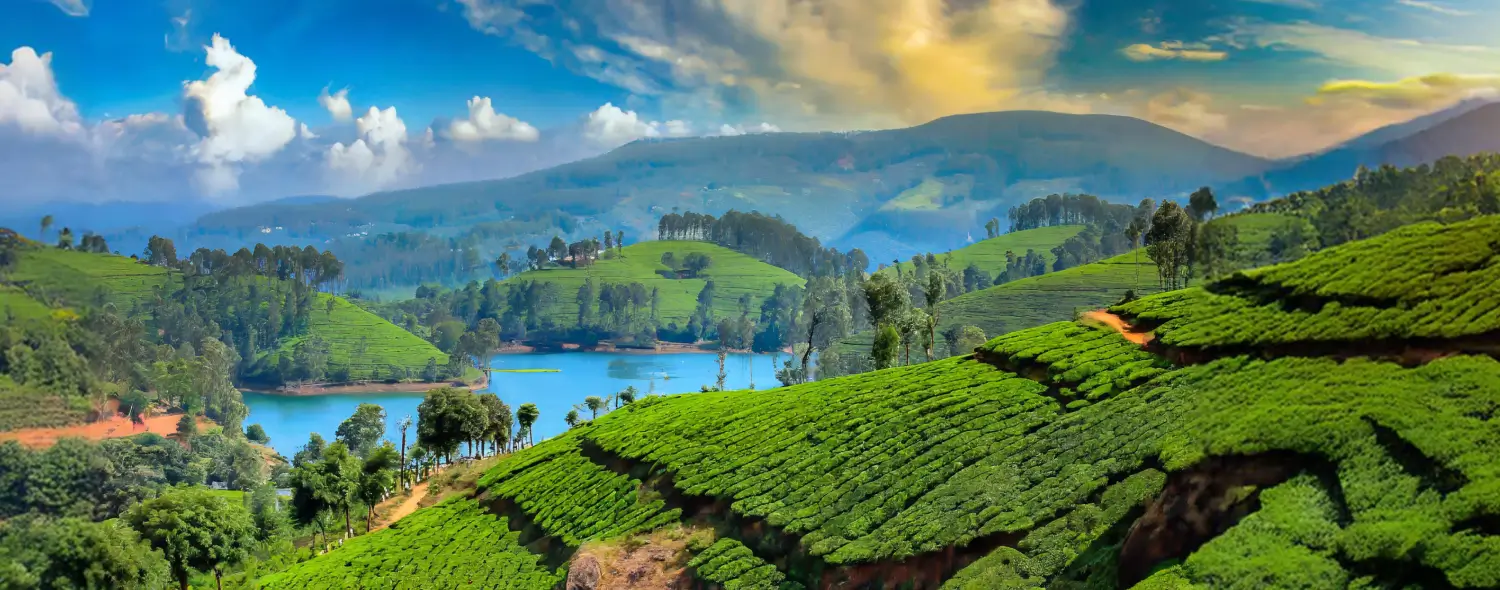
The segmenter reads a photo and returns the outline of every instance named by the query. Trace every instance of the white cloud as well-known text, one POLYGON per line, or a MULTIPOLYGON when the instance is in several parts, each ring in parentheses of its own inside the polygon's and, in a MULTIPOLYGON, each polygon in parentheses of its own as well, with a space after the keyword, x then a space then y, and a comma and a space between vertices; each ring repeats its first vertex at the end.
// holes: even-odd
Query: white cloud
POLYGON ((511 140, 527 142, 535 142, 539 137, 539 131, 528 123, 496 112, 489 97, 475 96, 467 102, 468 108, 468 118, 451 121, 445 135, 457 141, 474 142, 489 140, 511 140))
POLYGON ((407 131, 394 106, 381 110, 372 106, 365 115, 356 120, 359 137, 347 146, 340 142, 333 144, 327 152, 326 163, 335 180, 333 190, 341 194, 359 194, 390 186, 416 169, 406 145, 407 131))
POLYGON ((763 122, 756 125, 747 126, 743 125, 734 125, 724 124, 719 127, 718 135, 725 136, 734 136, 759 133, 774 133, 782 131, 778 126, 769 123, 763 122))
POLYGON ((91 10, 92 0, 50 0, 50 2, 69 16, 80 17, 84 17, 89 15, 91 10))
POLYGON ((658 137, 662 135, 659 122, 647 121, 640 118, 636 112, 623 110, 609 102, 588 114, 583 133, 587 139, 602 146, 615 146, 644 138, 658 137))
POLYGON ((335 93, 330 95, 327 88, 325 87, 318 98, 319 104, 325 108, 336 121, 349 121, 352 117, 352 108, 347 97, 348 93, 348 88, 341 89, 335 93))
POLYGON ((82 130, 76 106, 59 92, 51 67, 52 53, 46 53, 39 55, 30 47, 23 46, 12 51, 10 65, 0 64, 0 125, 9 124, 17 125, 24 131, 36 134, 71 134, 82 130))
POLYGON ((215 34, 211 45, 205 48, 207 55, 206 63, 217 70, 206 80, 188 82, 184 88, 186 125, 202 138, 191 150, 203 167, 199 172, 199 180, 204 190, 212 195, 230 192, 238 188, 239 167, 243 163, 260 161, 278 152, 296 137, 297 130, 296 121, 280 108, 268 106, 258 97, 246 94, 256 78, 256 67, 253 61, 237 52, 227 39, 215 34))
POLYGON ((318 138, 319 136, 311 131, 305 123, 300 123, 299 132, 299 136, 304 139, 310 140, 318 138))
POLYGON ((1286 23, 1269 23, 1261 21, 1242 21, 1234 24, 1227 41, 1232 44, 1282 50, 1291 50, 1312 53, 1340 64, 1379 72, 1398 77, 1424 76, 1433 72, 1500 73, 1500 50, 1493 47, 1432 43, 1418 40, 1381 37, 1357 30, 1333 27, 1306 22, 1286 23))
POLYGON ((1465 11, 1456 9, 1439 4, 1420 0, 1397 0, 1398 4, 1409 7, 1416 8, 1447 16, 1453 16, 1457 17, 1468 16, 1473 16, 1472 12, 1465 11))
POLYGON ((693 135, 691 123, 683 120, 668 120, 663 127, 663 134, 669 137, 685 137, 693 135))

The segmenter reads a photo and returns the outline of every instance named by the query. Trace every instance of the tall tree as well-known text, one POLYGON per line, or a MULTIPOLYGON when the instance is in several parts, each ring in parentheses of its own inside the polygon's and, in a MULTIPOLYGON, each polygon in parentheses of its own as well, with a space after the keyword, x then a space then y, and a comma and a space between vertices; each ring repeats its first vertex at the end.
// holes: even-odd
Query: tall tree
POLYGON ((361 466, 357 494, 367 509, 366 533, 371 531, 375 507, 395 485, 395 473, 399 460, 397 452, 393 445, 388 442, 371 450, 365 458, 361 466))
POLYGON ((405 414, 398 422, 398 428, 401 434, 399 463, 400 467, 400 481, 404 484, 406 481, 406 469, 407 459, 406 455, 407 445, 407 433, 412 424, 412 418, 410 414, 405 414))
POLYGON ((1189 203, 1186 209, 1187 213, 1196 221, 1201 222, 1211 217, 1217 211, 1219 207, 1215 197, 1211 189, 1205 186, 1192 193, 1189 197, 1189 203))
POLYGON ((42 216, 40 223, 41 233, 40 231, 39 242, 46 244, 46 233, 51 228, 54 223, 54 217, 50 214, 42 216))
POLYGON ((478 396, 479 401, 485 410, 487 420, 484 438, 493 444, 497 453, 506 451, 506 445, 511 437, 514 419, 511 408, 501 400, 495 393, 485 393, 478 396))
POLYGON ((346 445, 352 452, 361 457, 367 456, 385 434, 386 413, 383 407, 373 403, 360 403, 353 415, 340 424, 336 432, 336 439, 346 445))
POLYGON ((1158 266, 1159 282, 1165 288, 1176 289, 1186 270, 1189 252, 1189 243, 1192 238, 1193 222, 1186 212, 1174 202, 1167 201, 1158 208, 1153 216, 1151 226, 1147 234, 1147 254, 1158 266))
POLYGON ((430 390, 418 407, 418 443, 441 456, 446 456, 450 460, 462 442, 476 440, 483 433, 488 422, 487 417, 475 394, 467 389, 446 387, 430 390))
POLYGON ((242 560, 253 545, 255 528, 249 513, 242 505, 230 502, 201 488, 183 487, 170 490, 131 509, 124 520, 153 547, 163 553, 173 576, 182 590, 189 589, 188 579, 191 571, 211 571, 221 589, 224 568, 242 560))
POLYGON ((606 408, 606 403, 600 396, 587 396, 584 402, 585 407, 591 411, 591 420, 597 419, 599 411, 606 408))
POLYGON ((517 420, 521 427, 521 431, 525 434, 530 445, 534 445, 534 438, 532 435, 532 427, 539 418, 539 411, 536 405, 532 403, 525 403, 520 406, 517 412, 517 420))

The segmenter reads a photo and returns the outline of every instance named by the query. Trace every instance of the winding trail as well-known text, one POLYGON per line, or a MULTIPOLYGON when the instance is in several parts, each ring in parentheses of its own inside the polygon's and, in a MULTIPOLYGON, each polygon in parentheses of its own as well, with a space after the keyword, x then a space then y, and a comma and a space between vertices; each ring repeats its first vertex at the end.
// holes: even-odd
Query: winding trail
POLYGON ((1135 331, 1133 326, 1118 316, 1105 310, 1088 311, 1082 316, 1086 319, 1096 321, 1110 327, 1115 330, 1128 340, 1139 345, 1145 346, 1154 339, 1154 334, 1150 332, 1141 332, 1135 331))
POLYGON ((414 486, 410 495, 385 517, 379 525, 373 528, 371 532, 383 529, 417 510, 421 501, 426 497, 428 489, 428 482, 424 481, 414 486))

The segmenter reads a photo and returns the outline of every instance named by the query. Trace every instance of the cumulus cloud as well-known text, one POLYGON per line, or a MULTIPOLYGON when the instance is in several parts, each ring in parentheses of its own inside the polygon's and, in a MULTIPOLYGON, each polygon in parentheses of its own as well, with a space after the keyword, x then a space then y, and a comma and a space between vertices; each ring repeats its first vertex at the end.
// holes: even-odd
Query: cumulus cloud
POLYGON ((226 38, 214 34, 211 45, 205 48, 207 55, 206 63, 217 70, 208 79, 186 83, 184 92, 185 106, 184 118, 187 126, 202 138, 191 150, 203 167, 199 172, 199 180, 204 190, 211 194, 221 194, 238 189, 239 168, 242 163, 260 161, 278 152, 295 138, 297 131, 296 121, 282 109, 266 105, 260 98, 246 94, 256 78, 256 67, 253 61, 237 52, 226 38))
POLYGON ((391 186, 414 169, 410 151, 406 148, 407 128, 393 106, 382 110, 372 106, 367 113, 356 120, 359 137, 347 146, 341 142, 331 145, 326 156, 326 163, 333 176, 333 190, 341 194, 357 194, 391 186))
POLYGON ((305 123, 300 123, 299 132, 300 137, 307 140, 317 139, 319 136, 311 131, 305 123))
POLYGON ((69 16, 80 17, 84 17, 90 15, 92 0, 50 0, 51 3, 69 16))
POLYGON ((661 124, 655 121, 647 121, 639 117, 635 111, 622 110, 611 103, 607 103, 588 114, 584 126, 584 135, 588 140, 603 146, 616 146, 640 139, 658 137, 662 137, 661 124))
POLYGON ((1213 50, 1208 44, 1196 43, 1189 44, 1178 41, 1167 41, 1154 46, 1146 44, 1135 44, 1125 47, 1121 52, 1130 60, 1140 62, 1162 60, 1178 60, 1208 62, 1222 61, 1228 58, 1228 52, 1213 50))
POLYGON ((468 108, 468 118, 451 121, 445 134, 456 141, 473 142, 489 140, 510 140, 528 142, 535 142, 539 137, 539 131, 528 123, 496 112, 489 97, 475 96, 467 102, 468 108))
POLYGON ((348 88, 341 89, 335 93, 331 94, 328 92, 328 88, 325 87, 318 98, 319 104, 337 121, 349 121, 352 117, 352 108, 347 97, 348 93, 348 88))
POLYGON ((564 0, 552 11, 525 11, 528 0, 463 0, 465 18, 478 30, 505 37, 574 70, 638 94, 661 97, 662 101, 709 112, 739 111, 750 107, 796 124, 813 121, 844 126, 888 126, 917 123, 950 114, 1048 105, 1049 94, 1039 91, 1070 23, 1064 2, 1049 0, 708 0, 698 2, 642 3, 629 0, 564 0))
POLYGON ((23 46, 12 51, 10 65, 0 64, 0 125, 12 124, 29 133, 40 134, 74 134, 82 129, 76 105, 60 93, 51 68, 52 53, 37 54, 33 48, 23 46))
POLYGON ((758 124, 749 126, 743 125, 733 125, 725 124, 721 125, 718 131, 718 135, 723 136, 734 136, 758 133, 773 133, 782 131, 778 126, 769 123, 763 122, 758 124))

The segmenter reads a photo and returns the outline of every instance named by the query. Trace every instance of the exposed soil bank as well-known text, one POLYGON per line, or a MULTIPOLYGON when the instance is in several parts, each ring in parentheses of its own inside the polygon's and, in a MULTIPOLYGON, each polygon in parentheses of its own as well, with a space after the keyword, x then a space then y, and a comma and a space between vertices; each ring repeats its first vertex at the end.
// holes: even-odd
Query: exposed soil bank
POLYGON ((1155 338, 1154 334, 1147 330, 1139 330, 1117 315, 1102 309, 1083 313, 1083 319, 1095 321, 1113 329, 1129 341, 1144 346, 1150 343, 1155 338))
MULTIPOLYGON (((175 413, 154 416, 145 419, 143 424, 133 424, 129 418, 113 414, 107 419, 85 424, 64 427, 23 429, 4 432, 0 432, 0 442, 14 440, 27 447, 40 449, 50 447, 60 439, 74 437, 94 441, 115 438, 122 438, 150 432, 165 436, 174 434, 182 414, 175 413)), ((214 426, 214 422, 200 416, 197 420, 199 430, 214 426)))

